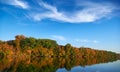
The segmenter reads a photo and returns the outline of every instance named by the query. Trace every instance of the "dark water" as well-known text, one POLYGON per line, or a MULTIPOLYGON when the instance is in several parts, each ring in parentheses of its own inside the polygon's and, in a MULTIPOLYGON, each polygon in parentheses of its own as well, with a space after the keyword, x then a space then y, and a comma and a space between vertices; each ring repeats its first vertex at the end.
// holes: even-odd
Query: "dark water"
POLYGON ((51 58, 46 57, 42 58, 32 58, 34 59, 26 58, 28 59, 24 58, 26 59, 22 58, 17 58, 11 59, 13 58, 5 59, 5 58, 1 60, 0 61, 0 72, 120 72, 120 60, 112 59, 111 60, 105 59, 98 59, 92 58, 94 59, 84 58, 51 58))

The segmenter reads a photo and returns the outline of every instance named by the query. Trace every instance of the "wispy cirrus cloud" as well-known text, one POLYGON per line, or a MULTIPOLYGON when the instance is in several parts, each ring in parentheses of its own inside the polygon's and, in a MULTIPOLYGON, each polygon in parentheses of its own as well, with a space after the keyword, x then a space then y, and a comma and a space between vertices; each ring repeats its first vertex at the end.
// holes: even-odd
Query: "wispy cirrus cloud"
POLYGON ((82 9, 76 11, 70 14, 70 15, 64 13, 66 12, 62 11, 61 12, 59 11, 58 10, 55 6, 50 5, 44 2, 40 2, 39 5, 44 8, 48 10, 42 13, 36 13, 31 15, 32 18, 37 21, 40 21, 44 19, 51 19, 59 21, 73 23, 88 22, 93 22, 100 19, 104 18, 108 18, 106 17, 108 16, 114 11, 115 7, 115 6, 109 3, 97 3, 85 2, 80 5, 79 4, 80 8, 82 5, 82 9))
MULTIPOLYGON (((26 18, 37 21, 41 21, 45 19, 55 20, 58 21, 72 23, 90 22, 94 22, 103 18, 109 18, 114 11, 115 9, 116 11, 116 6, 114 4, 106 2, 104 3, 92 2, 89 1, 77 2, 77 4, 75 4, 77 9, 74 10, 76 11, 72 11, 68 10, 67 12, 63 10, 62 10, 55 5, 54 6, 40 0, 33 1, 37 3, 29 4, 27 3, 31 3, 33 2, 29 2, 24 0, 0 0, 0 2, 6 4, 18 7, 24 9, 29 9, 29 8, 32 10, 27 10, 26 13, 28 14, 24 15, 28 17, 26 18)), ((65 6, 60 6, 63 7, 65 6)))
POLYGON ((94 43, 99 43, 99 41, 95 40, 91 41, 94 43))
POLYGON ((15 6, 18 7, 25 9, 28 9, 29 7, 28 3, 24 1, 20 0, 1 0, 2 3, 15 6))
POLYGON ((64 41, 66 40, 66 38, 62 36, 58 35, 51 35, 52 37, 53 38, 57 40, 64 41))
POLYGON ((99 41, 95 40, 82 39, 74 39, 75 42, 88 43, 99 43, 99 41))

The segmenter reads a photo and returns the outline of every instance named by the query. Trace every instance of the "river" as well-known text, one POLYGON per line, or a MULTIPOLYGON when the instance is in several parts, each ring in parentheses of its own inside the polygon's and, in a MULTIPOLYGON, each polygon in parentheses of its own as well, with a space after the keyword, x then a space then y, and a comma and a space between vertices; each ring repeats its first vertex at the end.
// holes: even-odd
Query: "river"
POLYGON ((54 58, 42 57, 44 58, 38 58, 28 59, 30 58, 26 59, 22 58, 9 59, 5 59, 5 58, 1 60, 0 61, 0 72, 120 72, 120 60, 112 59, 111 60, 103 59, 99 60, 101 59, 93 59, 95 58, 91 59, 87 58, 88 59, 82 58, 59 58, 61 57, 57 58, 58 57, 54 58))

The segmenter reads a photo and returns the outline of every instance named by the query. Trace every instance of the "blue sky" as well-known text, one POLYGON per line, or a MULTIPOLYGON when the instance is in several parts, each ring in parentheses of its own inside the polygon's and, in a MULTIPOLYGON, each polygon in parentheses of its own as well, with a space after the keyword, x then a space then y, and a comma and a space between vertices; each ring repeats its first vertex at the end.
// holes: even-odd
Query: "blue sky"
POLYGON ((0 0, 0 40, 9 40, 14 39, 14 36, 21 34, 22 34, 28 37, 43 38, 47 38, 56 40, 59 44, 65 45, 66 43, 70 43, 74 46, 78 47, 83 46, 101 50, 106 50, 115 52, 120 53, 120 28, 119 30, 120 24, 120 1, 118 0, 0 0))

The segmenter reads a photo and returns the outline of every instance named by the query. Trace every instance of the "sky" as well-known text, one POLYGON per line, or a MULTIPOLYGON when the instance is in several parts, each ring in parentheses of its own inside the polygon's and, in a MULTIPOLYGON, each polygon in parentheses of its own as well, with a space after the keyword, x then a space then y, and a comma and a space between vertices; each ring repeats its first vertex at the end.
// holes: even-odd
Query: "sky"
POLYGON ((120 5, 120 1, 118 0, 0 0, 0 40, 6 41, 9 40, 13 40, 16 35, 24 35, 27 37, 44 38, 56 40, 58 44, 63 45, 69 43, 73 46, 78 47, 84 46, 85 47, 90 47, 94 49, 102 50, 106 50, 115 52, 120 53, 120 5))

